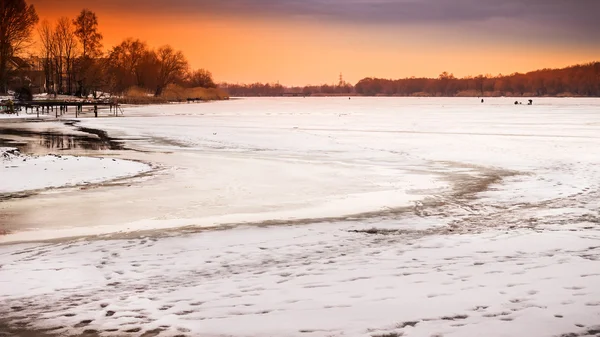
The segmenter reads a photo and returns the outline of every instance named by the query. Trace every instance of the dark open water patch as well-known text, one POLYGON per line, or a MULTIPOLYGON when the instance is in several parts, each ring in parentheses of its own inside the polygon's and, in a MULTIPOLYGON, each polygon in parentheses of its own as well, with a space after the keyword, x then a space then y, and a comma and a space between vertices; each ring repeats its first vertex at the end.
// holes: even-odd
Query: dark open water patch
POLYGON ((82 129, 81 131, 93 134, 95 136, 73 135, 51 132, 39 132, 27 130, 11 128, 0 128, 0 147, 16 147, 23 153, 34 153, 36 148, 44 148, 54 150, 123 150, 124 146, 120 141, 110 138, 104 132, 91 129, 82 129))

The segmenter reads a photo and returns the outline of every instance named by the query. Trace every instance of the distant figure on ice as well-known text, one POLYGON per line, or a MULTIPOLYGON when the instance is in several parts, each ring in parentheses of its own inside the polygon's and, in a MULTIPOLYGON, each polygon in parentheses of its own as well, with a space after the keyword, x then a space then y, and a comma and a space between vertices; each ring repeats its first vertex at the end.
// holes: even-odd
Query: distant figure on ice
POLYGON ((532 105, 532 99, 529 99, 528 101, 528 105, 532 105))
POLYGON ((481 99, 481 103, 484 103, 484 99, 481 99))
POLYGON ((7 101, 7 105, 8 113, 10 114, 14 114, 15 112, 14 106, 14 102, 10 99, 7 101))
POLYGON ((517 105, 520 103, 517 101, 515 101, 514 104, 517 105))

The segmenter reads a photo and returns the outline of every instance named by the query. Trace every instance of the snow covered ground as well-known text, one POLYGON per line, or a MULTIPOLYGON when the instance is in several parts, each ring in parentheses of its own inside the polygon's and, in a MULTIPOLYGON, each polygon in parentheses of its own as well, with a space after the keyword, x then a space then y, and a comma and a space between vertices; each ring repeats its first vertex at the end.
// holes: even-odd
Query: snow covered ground
POLYGON ((152 168, 147 164, 131 161, 109 158, 100 158, 54 155, 34 156, 24 155, 14 149, 8 148, 0 148, 0 195, 14 193, 51 188, 88 185, 135 175, 148 171, 152 168))
POLYGON ((127 109, 125 118, 84 119, 77 125, 106 130, 110 136, 126 139, 127 158, 152 162, 163 168, 158 174, 132 185, 62 192, 0 202, 0 219, 11 233, 0 238, 0 326, 10 332, 28 330, 64 335, 143 336, 529 336, 594 336, 600 332, 600 120, 598 99, 534 99, 534 106, 514 106, 511 99, 446 99, 354 98, 248 99, 206 104, 185 104, 127 109), (56 239, 49 242, 12 243, 41 239, 56 239), (64 237, 93 235, 93 237, 55 240, 64 237))
POLYGON ((495 231, 473 235, 433 235, 420 239, 398 235, 364 235, 348 232, 349 224, 325 224, 291 228, 239 229, 173 238, 80 242, 34 246, 2 247, 2 298, 7 318, 59 333, 97 331, 108 336, 122 336, 126 332, 159 332, 163 336, 187 335, 210 336, 369 336, 396 333, 408 336, 555 336, 564 333, 583 332, 597 324, 600 311, 600 274, 597 260, 600 255, 597 237, 579 232, 569 232, 570 225, 533 230, 495 231))
MULTIPOLYGON (((37 118, 36 115, 31 115, 23 113, 16 114, 12 114, 0 113, 0 121, 3 120, 17 120, 27 118, 37 118)), ((40 115, 40 119, 47 119, 55 116, 44 115, 40 115)))

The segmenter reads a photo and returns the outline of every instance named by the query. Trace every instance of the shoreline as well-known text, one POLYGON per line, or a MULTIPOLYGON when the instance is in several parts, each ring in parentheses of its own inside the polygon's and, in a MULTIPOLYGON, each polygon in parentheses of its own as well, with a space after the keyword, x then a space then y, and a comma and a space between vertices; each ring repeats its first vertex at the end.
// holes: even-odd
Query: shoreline
MULTIPOLYGON (((386 207, 381 210, 358 212, 349 211, 335 216, 306 217, 307 209, 288 212, 289 215, 266 212, 254 214, 236 214, 229 217, 213 217, 193 219, 181 219, 171 224, 167 221, 163 226, 155 220, 148 220, 139 228, 127 228, 116 231, 112 226, 104 228, 74 228, 70 235, 68 229, 60 237, 32 238, 49 230, 39 229, 34 232, 25 231, 5 232, 4 239, 0 236, 0 246, 27 243, 49 243, 68 242, 76 240, 118 240, 127 238, 131 239, 143 237, 166 237, 212 231, 229 230, 239 228, 258 228, 342 222, 360 222, 399 217, 403 214, 409 215, 415 211, 415 206, 386 207), (85 231, 86 235, 74 234, 78 230, 85 231), (146 229, 148 223, 156 223, 146 229), (29 237, 20 240, 20 236, 29 237)), ((432 192, 424 191, 424 195, 420 197, 415 196, 408 204, 418 204, 420 208, 444 208, 446 202, 438 199, 463 199, 485 191, 492 185, 501 184, 503 179, 524 173, 510 171, 492 170, 484 167, 464 166, 459 163, 442 163, 450 167, 474 170, 470 175, 457 175, 450 173, 438 173, 447 184, 447 191, 436 193, 436 199, 430 196, 432 192)), ((111 187, 132 186, 137 178, 150 178, 166 168, 158 164, 125 156, 125 160, 136 161, 148 165, 153 169, 135 175, 118 178, 91 184, 84 184, 41 189, 6 195, 0 194, 0 202, 26 198, 52 191, 65 192, 111 187)), ((102 136, 101 141, 123 142, 123 146, 118 148, 124 151, 136 151, 127 148, 124 140, 109 137, 107 131, 76 126, 72 121, 62 121, 65 126, 77 127, 77 131, 94 130, 93 134, 102 136)), ((29 131, 30 136, 44 134, 29 131)), ((60 233, 61 229, 53 229, 52 234, 60 233)), ((87 154, 93 158, 101 155, 87 154)), ((133 224, 122 224, 129 227, 133 224)))
MULTIPOLYGON (((256 213, 236 213, 229 216, 210 216, 194 219, 190 218, 164 221, 164 225, 155 219, 146 219, 140 228, 116 229, 112 226, 93 228, 72 228, 75 232, 79 231, 88 232, 84 235, 78 234, 70 234, 68 229, 61 237, 41 238, 34 237, 49 231, 41 228, 33 232, 25 231, 5 230, 5 234, 0 240, 0 245, 6 245, 22 243, 67 241, 84 238, 99 239, 127 237, 137 237, 154 233, 160 236, 163 232, 168 235, 245 227, 257 227, 306 224, 313 223, 338 222, 347 220, 358 221, 373 218, 384 217, 388 214, 394 214, 396 208, 386 209, 379 211, 372 211, 367 208, 377 209, 376 203, 372 206, 365 206, 365 211, 353 210, 345 210, 334 203, 330 206, 323 206, 312 209, 304 207, 280 212, 263 211, 256 213), (333 210, 327 211, 332 206, 333 210)), ((145 164, 151 168, 147 171, 118 178, 110 179, 95 183, 86 183, 37 189, 11 193, 0 194, 0 202, 10 202, 17 203, 21 200, 50 193, 81 193, 81 191, 134 185, 140 187, 134 180, 141 178, 151 178, 160 172, 168 169, 164 164, 137 158, 130 154, 139 150, 128 148, 126 140, 108 136, 108 131, 79 126, 77 122, 70 120, 59 120, 60 124, 74 129, 77 134, 81 132, 97 136, 102 143, 111 144, 118 144, 117 149, 122 152, 116 156, 122 159, 145 164)), ((72 136, 64 129, 62 133, 54 132, 26 130, 10 133, 24 135, 31 143, 34 137, 47 135, 58 136, 72 136)), ((70 155, 83 155, 90 158, 103 158, 107 155, 105 151, 98 153, 87 151, 69 150, 70 155)), ((423 199, 417 195, 408 198, 402 197, 402 204, 409 204, 423 199)), ((397 206, 400 213, 412 208, 409 206, 397 206)), ((34 149, 31 153, 39 155, 47 152, 39 149, 34 149)), ((52 235, 60 235, 61 229, 51 230, 52 235)), ((363 200, 366 196, 360 195, 358 200, 363 200)), ((122 223, 128 227, 134 223, 122 223)), ((381 197, 373 196, 376 200, 381 197)), ((114 145, 109 146, 114 150, 114 145)))
MULTIPOLYGON (((445 182, 426 185, 424 196, 414 195, 409 189, 397 195, 388 196, 384 193, 369 195, 368 190, 349 189, 350 197, 355 190, 358 198, 341 200, 326 198, 304 203, 286 204, 266 208, 259 203, 253 208, 246 207, 226 212, 226 205, 219 204, 215 211, 202 210, 185 212, 175 215, 165 215, 151 211, 146 217, 136 211, 126 218, 117 215, 128 210, 112 201, 111 205, 123 210, 108 218, 115 218, 114 222, 80 218, 91 225, 76 225, 71 233, 66 228, 62 234, 58 230, 52 235, 63 235, 62 238, 79 238, 89 236, 109 236, 121 237, 140 232, 150 235, 163 231, 171 233, 202 231, 224 228, 234 228, 246 226, 270 226, 352 220, 357 221, 380 218, 416 203, 428 203, 424 198, 433 194, 442 199, 449 195, 457 196, 468 193, 453 185, 477 185, 479 181, 486 181, 485 175, 490 169, 483 166, 469 165, 462 167, 470 172, 454 182, 449 168, 433 169, 427 167, 439 165, 451 167, 457 163, 422 162, 423 167, 418 170, 405 169, 403 174, 423 177, 445 182), (358 209, 348 205, 362 205, 358 209), (434 189, 446 189, 442 193, 434 189)), ((160 189, 170 190, 169 181, 177 182, 180 188, 188 189, 191 181, 204 174, 202 169, 196 173, 197 167, 202 168, 201 162, 190 162, 191 167, 178 167, 178 158, 189 160, 191 155, 198 160, 218 161, 220 167, 226 163, 254 163, 273 159, 267 155, 264 159, 259 156, 230 153, 219 148, 199 151, 173 138, 132 134, 119 137, 110 136, 115 127, 119 130, 124 119, 63 119, 32 124, 37 128, 24 133, 29 137, 51 134, 64 136, 70 132, 80 136, 84 135, 121 152, 112 153, 112 157, 143 163, 151 166, 148 172, 91 184, 77 184, 62 188, 42 189, 5 195, 2 200, 25 210, 32 202, 23 199, 53 191, 68 194, 64 202, 58 199, 51 202, 44 198, 44 202, 55 207, 65 207, 69 200, 75 201, 74 194, 93 198, 96 205, 106 202, 103 193, 125 193, 135 199, 137 194, 122 187, 154 191, 154 183, 149 186, 143 182, 130 184, 139 178, 158 178, 160 189), (61 125, 56 132, 40 131, 45 126, 61 125), (193 169, 186 177, 175 177, 176 172, 184 172, 193 169)), ((474 136, 472 133, 449 133, 445 131, 428 132, 427 137, 437 135, 452 137, 474 136)), ((195 206, 198 202, 192 194, 183 196, 173 196, 173 198, 195 206)), ((29 239, 16 239, 12 242, 42 241, 53 240, 57 237, 37 237, 29 239)), ((520 134, 481 133, 476 136, 503 136, 510 139, 520 134)), ((179 208, 176 201, 169 201, 165 204, 157 201, 157 205, 170 209, 179 208)), ((82 153, 91 157, 104 156, 104 151, 97 152, 93 150, 82 153)), ((311 130, 297 129, 301 132, 333 132, 333 129, 311 130)), ((152 197, 163 201, 170 194, 162 192, 152 197)), ((507 177, 522 173, 506 170, 499 175, 507 177)), ((133 117, 130 123, 141 123, 146 119, 133 117)), ((150 202, 144 202, 139 210, 154 206, 150 202)), ((207 188, 200 182, 194 188, 203 191, 207 188)), ((82 154, 81 150, 68 150, 66 154, 82 154)), ((489 184, 485 184, 474 194, 484 192, 489 184)), ((29 222, 44 221, 41 216, 32 218, 29 222)), ((239 182, 224 182, 236 189, 239 182)), ((51 228, 40 228, 39 233, 50 232, 51 228)), ((544 134, 539 137, 558 137, 559 135, 544 134)), ((208 189, 221 188, 220 182, 208 189)), ((19 211, 15 208, 12 216, 19 216, 19 211)), ((389 189, 381 188, 374 191, 384 192, 389 189)), ((294 164, 294 158, 284 160, 294 164)), ((501 184, 502 178, 494 183, 501 184)), ((51 215, 57 212, 47 210, 51 215)))
MULTIPOLYGON (((59 129, 59 131, 43 131, 36 129, 46 123, 54 123, 50 121, 33 122, 38 126, 34 129, 26 128, 10 128, 17 125, 11 122, 4 124, 0 119, 0 149, 4 150, 0 156, 0 170, 5 172, 1 175, 5 178, 0 193, 0 204, 22 201, 36 196, 65 194, 81 190, 130 185, 137 180, 151 177, 163 168, 148 161, 123 158, 121 144, 99 132, 91 133, 90 129, 78 128, 70 132, 67 128, 72 128, 75 123, 68 121, 60 121, 67 129, 59 129), (112 152, 93 150, 103 148, 121 151, 112 152)), ((22 231, 9 224, 10 220, 23 215, 6 213, 10 208, 6 209, 2 216, 7 223, 2 224, 0 241, 22 231)))

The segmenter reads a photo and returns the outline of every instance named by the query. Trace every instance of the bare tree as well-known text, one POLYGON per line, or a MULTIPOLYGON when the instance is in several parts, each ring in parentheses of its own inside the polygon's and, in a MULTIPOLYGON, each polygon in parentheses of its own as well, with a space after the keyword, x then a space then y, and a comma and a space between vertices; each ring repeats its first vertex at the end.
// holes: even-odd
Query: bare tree
POLYGON ((8 59, 19 53, 26 43, 30 41, 31 34, 35 26, 39 20, 38 16, 33 5, 29 5, 23 0, 0 0, 0 92, 6 92, 8 89, 8 59))
POLYGON ((155 95, 160 96, 167 85, 173 83, 177 80, 182 78, 188 68, 188 63, 181 51, 175 51, 171 46, 167 45, 159 48, 156 54, 159 67, 158 82, 156 89, 155 95))
POLYGON ((194 87, 212 88, 216 88, 216 84, 214 82, 211 72, 207 70, 203 69, 199 69, 192 72, 188 75, 187 81, 189 86, 194 87))
POLYGON ((53 80, 53 69, 52 71, 53 62, 52 60, 55 38, 53 29, 50 23, 45 19, 38 28, 38 32, 39 38, 41 45, 41 54, 45 76, 45 85, 46 91, 49 91, 51 87, 53 88, 54 81, 53 80))
POLYGON ((65 44, 62 40, 64 36, 58 32, 58 22, 53 31, 53 37, 51 46, 52 56, 52 60, 53 64, 52 67, 55 73, 54 75, 55 79, 54 84, 56 93, 63 92, 64 88, 64 57, 65 53, 64 48, 65 44))
POLYGON ((98 71, 101 68, 98 59, 102 54, 102 35, 98 30, 98 19, 95 13, 87 9, 83 9, 80 13, 78 17, 73 20, 75 28, 75 34, 81 45, 82 51, 81 57, 77 60, 75 73, 77 78, 78 88, 77 90, 79 95, 87 95, 89 88, 97 88, 101 81, 98 71))
POLYGON ((149 56, 150 51, 145 43, 139 40, 135 40, 128 38, 120 44, 116 46, 110 51, 108 59, 108 69, 114 89, 121 92, 134 85, 139 86, 143 84, 144 67, 145 61, 149 56))
POLYGON ((57 23, 55 34, 57 38, 57 42, 61 44, 60 49, 64 54, 64 70, 66 77, 66 92, 72 94, 74 74, 74 63, 77 53, 77 42, 76 35, 70 20, 63 16, 57 23))
POLYGON ((103 36, 98 30, 98 20, 95 13, 87 9, 83 9, 77 18, 72 21, 75 26, 75 33, 82 47, 82 57, 84 58, 88 57, 92 58, 97 57, 101 54, 102 43, 101 43, 103 36))
POLYGON ((156 52, 153 50, 147 50, 142 56, 135 70, 137 82, 138 86, 149 89, 154 89, 158 86, 160 66, 158 60, 156 52))

